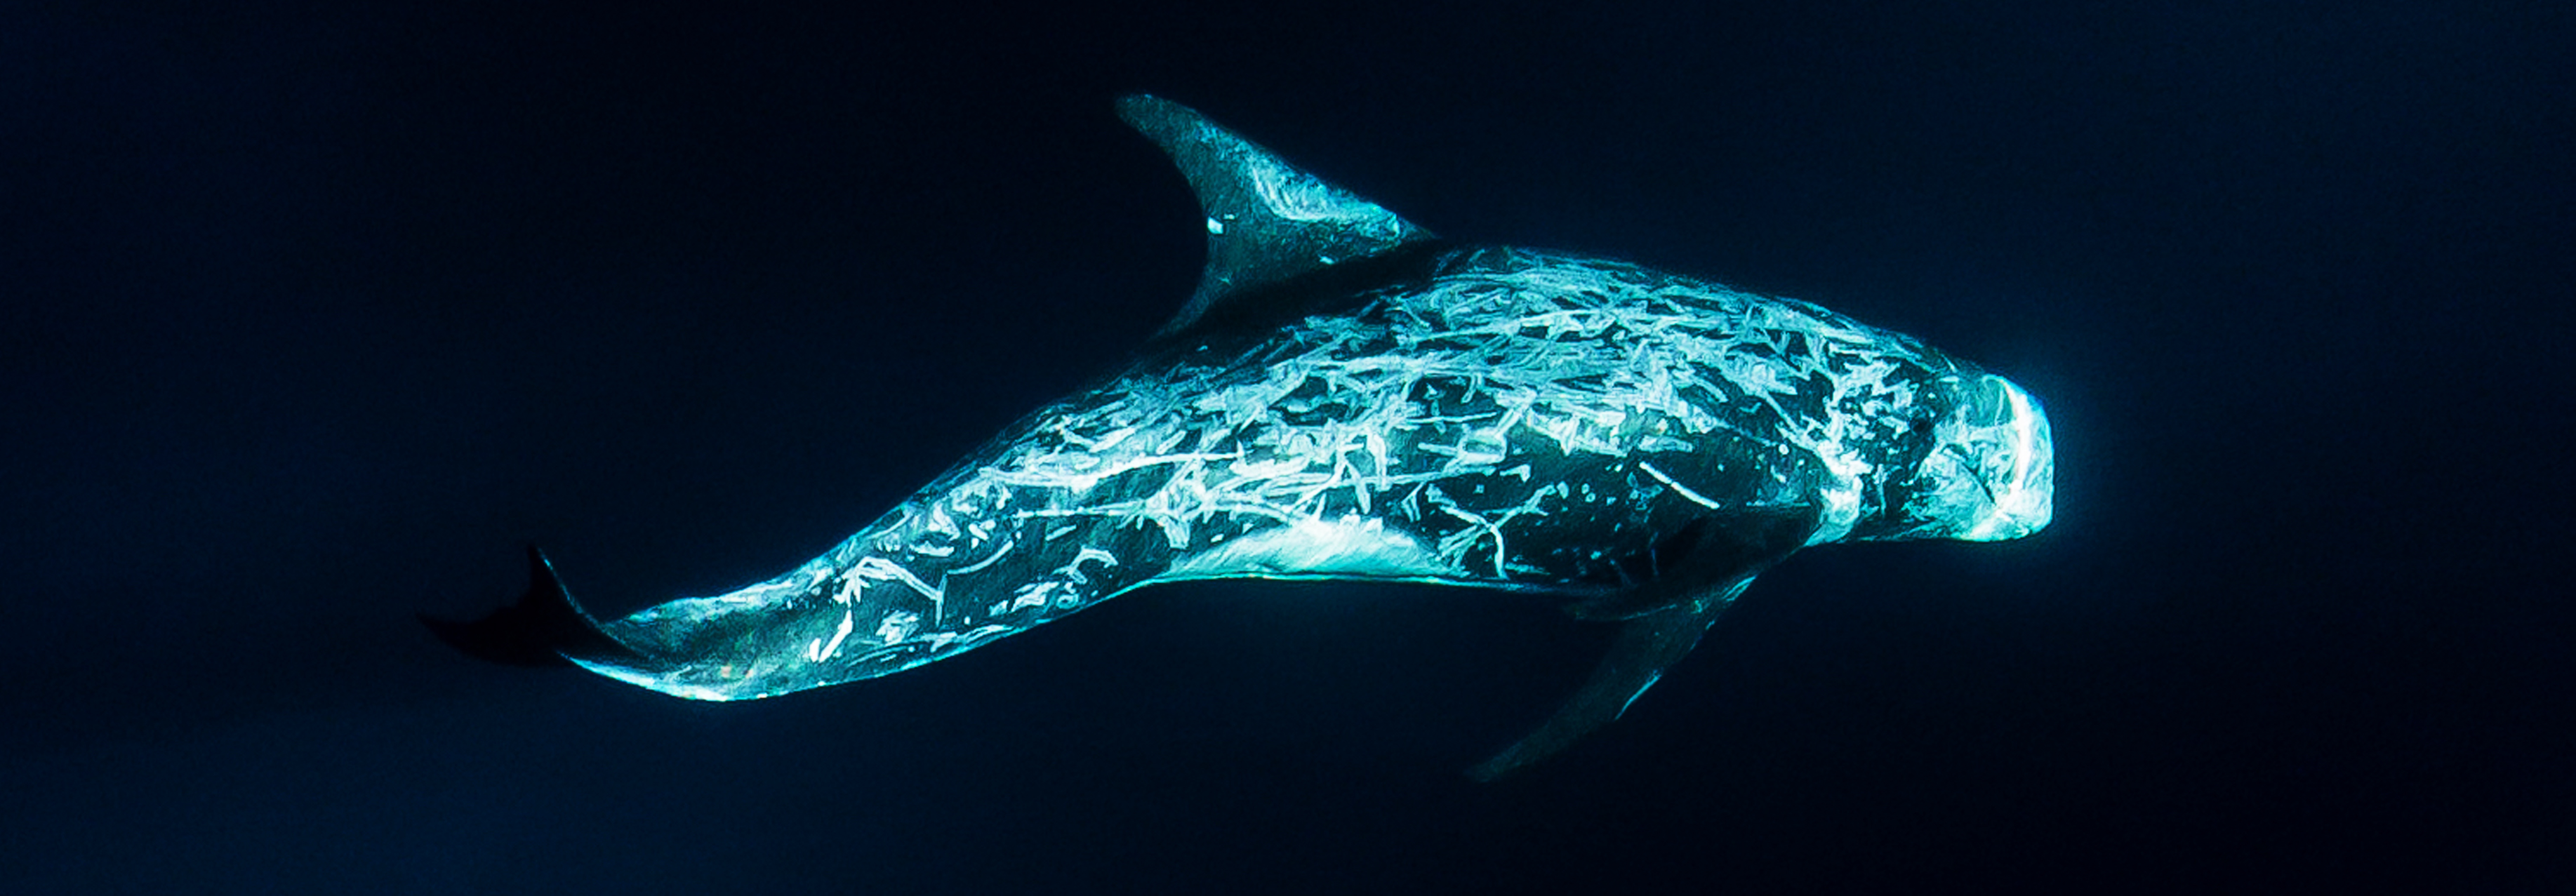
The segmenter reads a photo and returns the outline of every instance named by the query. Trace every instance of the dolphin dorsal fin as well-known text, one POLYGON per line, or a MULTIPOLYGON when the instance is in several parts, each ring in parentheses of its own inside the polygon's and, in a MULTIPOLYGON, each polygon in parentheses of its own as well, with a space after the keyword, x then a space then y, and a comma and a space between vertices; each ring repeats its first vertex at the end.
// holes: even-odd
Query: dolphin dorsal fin
POLYGON ((1206 266, 1194 295, 1179 313, 1155 335, 1162 336, 1184 329, 1223 303, 1340 263, 1381 255, 1407 245, 1432 239, 1434 235, 1382 207, 1322 181, 1182 105, 1140 93, 1122 98, 1118 105, 1123 119, 1166 151, 1184 175, 1200 203, 1209 235, 1206 266))

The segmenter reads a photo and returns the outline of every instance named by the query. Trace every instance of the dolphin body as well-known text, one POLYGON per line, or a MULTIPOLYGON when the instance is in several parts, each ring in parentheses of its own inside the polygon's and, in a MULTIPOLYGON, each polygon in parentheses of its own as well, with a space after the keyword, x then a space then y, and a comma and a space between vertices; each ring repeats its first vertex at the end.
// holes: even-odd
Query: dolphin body
POLYGON ((1141 94, 1120 101, 1122 117, 1169 153, 1200 199, 1208 235, 1208 262, 1194 296, 1125 368, 1024 418, 836 549, 774 579, 720 596, 672 601, 602 622, 573 602, 533 547, 531 588, 521 603, 473 624, 428 620, 445 640, 488 658, 529 664, 562 658, 615 679, 694 700, 747 700, 885 675, 957 655, 1149 584, 1229 578, 1411 582, 1501 589, 1557 598, 1577 617, 1621 622, 1614 647, 1590 679, 1549 721, 1469 774, 1487 780, 1546 757, 1624 712, 1762 572, 1803 546, 1844 541, 2018 538, 2052 518, 2052 446, 2041 405, 2019 386, 1915 341, 1801 301, 1766 297, 1607 259, 1526 249, 1454 244, 1304 172, 1181 105, 1141 94))

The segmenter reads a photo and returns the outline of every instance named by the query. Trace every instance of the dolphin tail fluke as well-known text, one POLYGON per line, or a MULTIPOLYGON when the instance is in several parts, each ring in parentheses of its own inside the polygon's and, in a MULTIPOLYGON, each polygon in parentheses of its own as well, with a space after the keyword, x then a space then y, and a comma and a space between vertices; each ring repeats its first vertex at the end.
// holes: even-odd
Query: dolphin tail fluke
POLYGON ((1488 782, 1558 753, 1588 733, 1618 718, 1634 700, 1658 680, 1664 670, 1690 652, 1713 621, 1753 581, 1749 576, 1703 599, 1692 600, 1627 621, 1611 649, 1580 690, 1540 727, 1496 755, 1466 772, 1474 780, 1488 782))
POLYGON ((454 621, 417 613, 417 617, 438 639, 472 657, 502 664, 535 667, 572 665, 572 658, 596 661, 641 661, 641 654, 604 632, 597 620, 571 598, 540 549, 533 545, 528 548, 531 584, 518 602, 474 621, 454 621))

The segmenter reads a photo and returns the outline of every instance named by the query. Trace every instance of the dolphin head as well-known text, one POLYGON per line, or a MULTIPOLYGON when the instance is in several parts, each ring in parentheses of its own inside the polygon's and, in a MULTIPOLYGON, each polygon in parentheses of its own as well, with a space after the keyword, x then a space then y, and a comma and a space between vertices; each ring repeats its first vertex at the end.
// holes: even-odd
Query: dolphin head
POLYGON ((2038 401, 2020 386, 2002 377, 1971 370, 1938 375, 1918 390, 1918 460, 1893 471, 1885 484, 1884 516, 1867 536, 1874 540, 1941 538, 1972 541, 2002 541, 2035 533, 2050 523, 2053 507, 2053 452, 2050 425, 2038 401))

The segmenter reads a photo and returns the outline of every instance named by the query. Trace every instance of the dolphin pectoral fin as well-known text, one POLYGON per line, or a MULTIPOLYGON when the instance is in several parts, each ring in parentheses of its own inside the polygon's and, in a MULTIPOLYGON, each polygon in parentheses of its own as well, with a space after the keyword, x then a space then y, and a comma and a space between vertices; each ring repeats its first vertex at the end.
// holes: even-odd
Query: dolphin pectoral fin
POLYGON ((1614 645, 1580 690, 1538 728, 1498 754, 1468 770, 1470 778, 1488 782, 1556 754, 1586 734, 1614 720, 1659 679, 1664 670, 1690 652, 1710 625, 1753 580, 1749 575, 1721 590, 1711 589, 1704 597, 1631 619, 1624 624, 1614 645))
POLYGON ((1701 599, 1710 582, 1749 583, 1749 575, 1768 569, 1802 547, 1818 528, 1821 509, 1812 503, 1771 507, 1746 507, 1724 520, 1699 517, 1656 542, 1651 548, 1629 559, 1640 585, 1587 598, 1567 607, 1576 618, 1601 621, 1638 619, 1674 606, 1701 599))
POLYGON ((500 664, 536 667, 573 665, 575 659, 631 666, 647 664, 646 656, 606 633, 597 621, 571 598, 540 549, 531 544, 528 549, 531 580, 528 589, 515 604, 501 608, 478 620, 464 621, 442 619, 423 614, 415 615, 437 638, 469 656, 500 664))

